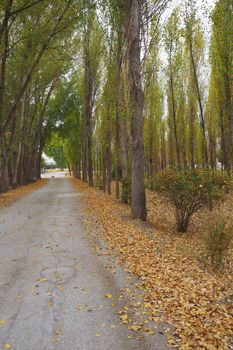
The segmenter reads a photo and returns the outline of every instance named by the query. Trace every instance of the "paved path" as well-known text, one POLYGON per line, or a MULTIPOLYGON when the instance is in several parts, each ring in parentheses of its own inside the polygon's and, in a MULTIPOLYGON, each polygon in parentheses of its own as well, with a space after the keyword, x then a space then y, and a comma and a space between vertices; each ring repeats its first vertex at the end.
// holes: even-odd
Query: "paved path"
POLYGON ((80 195, 71 186, 69 179, 62 177, 49 180, 48 184, 18 201, 11 206, 0 211, 0 321, 0 350, 7 344, 12 345, 12 350, 48 350, 52 349, 65 350, 90 350, 94 349, 105 350, 127 350, 146 349, 166 350, 164 335, 146 336, 141 340, 137 339, 139 334, 128 330, 127 326, 120 323, 118 312, 119 308, 111 306, 119 297, 128 277, 118 266, 116 275, 112 273, 111 268, 106 270, 106 262, 109 258, 99 256, 93 249, 93 239, 86 233, 82 223, 82 210, 80 202, 80 195), (106 293, 112 294, 115 300, 105 298, 106 293))

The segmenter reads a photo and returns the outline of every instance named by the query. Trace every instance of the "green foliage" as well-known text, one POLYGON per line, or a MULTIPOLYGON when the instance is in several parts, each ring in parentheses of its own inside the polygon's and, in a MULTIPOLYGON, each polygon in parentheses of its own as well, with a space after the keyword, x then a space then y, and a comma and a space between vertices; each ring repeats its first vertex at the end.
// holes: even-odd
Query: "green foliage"
POLYGON ((47 156, 52 157, 55 161, 58 167, 62 169, 66 167, 66 161, 64 153, 64 141, 60 138, 58 134, 53 134, 53 135, 48 146, 45 148, 45 152, 47 156))
POLYGON ((227 228, 225 222, 221 222, 210 226, 208 231, 205 237, 205 253, 206 257, 210 262, 214 269, 219 269, 224 267, 225 261, 230 249, 233 238, 233 228, 227 228))
POLYGON ((189 221, 193 214, 204 207, 212 207, 215 202, 223 200, 226 192, 231 186, 230 180, 226 174, 218 171, 206 171, 202 170, 186 171, 179 171, 167 170, 166 172, 160 173, 154 178, 153 185, 153 189, 157 191, 173 205, 175 212, 178 232, 187 232, 189 221))

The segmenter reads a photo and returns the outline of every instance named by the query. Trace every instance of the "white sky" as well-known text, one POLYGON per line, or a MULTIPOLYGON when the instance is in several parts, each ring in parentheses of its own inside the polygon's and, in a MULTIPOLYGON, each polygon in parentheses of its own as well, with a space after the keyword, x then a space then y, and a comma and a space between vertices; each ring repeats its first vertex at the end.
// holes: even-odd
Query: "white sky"
POLYGON ((43 153, 42 157, 47 165, 55 165, 56 164, 54 160, 52 159, 54 158, 51 158, 45 155, 47 154, 43 153))
MULTIPOLYGON (((196 5, 197 3, 199 10, 200 8, 200 13, 201 13, 203 6, 203 5, 210 9, 210 11, 212 10, 216 2, 216 0, 196 0, 196 5)), ((172 11, 173 8, 183 3, 185 1, 181 0, 171 0, 171 4, 168 7, 167 11, 165 11, 166 15, 169 15, 172 11)))
MULTIPOLYGON (((204 27, 205 25, 205 30, 209 31, 210 26, 210 22, 207 18, 206 14, 210 15, 212 11, 217 0, 196 0, 196 3, 198 7, 200 17, 204 19, 203 21, 204 27)), ((177 6, 182 4, 183 2, 184 4, 184 0, 172 0, 167 8, 167 9, 163 15, 163 21, 166 21, 171 14, 173 9, 177 6)))

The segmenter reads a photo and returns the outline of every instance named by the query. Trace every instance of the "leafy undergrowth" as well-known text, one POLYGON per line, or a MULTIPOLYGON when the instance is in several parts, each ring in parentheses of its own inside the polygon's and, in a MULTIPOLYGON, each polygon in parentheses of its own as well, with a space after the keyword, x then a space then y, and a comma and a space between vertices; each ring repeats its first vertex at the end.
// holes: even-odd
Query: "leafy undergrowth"
POLYGON ((156 322, 162 321, 161 312, 165 315, 165 320, 175 326, 175 337, 168 333, 167 335, 168 343, 183 349, 206 349, 210 350, 231 349, 233 338, 233 318, 232 309, 233 279, 228 261, 228 267, 224 273, 216 274, 207 269, 195 254, 190 253, 196 244, 196 240, 186 236, 179 237, 172 232, 173 226, 170 219, 171 215, 168 210, 162 207, 168 219, 168 225, 162 218, 158 225, 165 226, 166 230, 159 231, 156 225, 144 224, 130 220, 129 215, 129 207, 121 204, 109 196, 95 189, 90 189, 86 184, 74 179, 72 181, 77 190, 86 193, 84 202, 88 213, 95 216, 102 225, 102 237, 109 247, 127 269, 141 279, 141 288, 144 292, 144 301, 149 302, 152 319, 156 322))
POLYGON ((7 206, 14 202, 18 199, 39 188, 43 186, 47 183, 48 180, 46 179, 41 179, 37 181, 37 182, 22 186, 16 188, 16 189, 8 191, 7 193, 0 194, 0 208, 7 206))
MULTIPOLYGON (((227 225, 232 226, 233 224, 233 198, 232 194, 228 194, 225 202, 219 204, 211 211, 207 209, 202 209, 202 211, 195 213, 190 222, 188 233, 177 237, 176 227, 176 223, 174 214, 174 210, 170 204, 162 199, 155 193, 151 191, 147 191, 148 220, 153 226, 155 230, 171 237, 177 244, 177 249, 183 250, 185 254, 194 257, 199 260, 203 260, 204 250, 204 239, 210 225, 221 222, 223 219, 227 225)), ((233 253, 232 251, 226 262, 225 272, 232 273, 233 267, 233 253)))

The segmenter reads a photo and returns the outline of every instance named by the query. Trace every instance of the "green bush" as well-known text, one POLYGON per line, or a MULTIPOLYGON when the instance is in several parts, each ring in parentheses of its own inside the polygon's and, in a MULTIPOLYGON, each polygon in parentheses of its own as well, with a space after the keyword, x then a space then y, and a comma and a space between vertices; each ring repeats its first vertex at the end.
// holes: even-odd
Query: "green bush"
POLYGON ((225 222, 220 222, 222 223, 215 224, 210 226, 208 232, 205 237, 205 246, 206 258, 210 260, 211 265, 216 269, 219 269, 223 267, 226 258, 230 248, 233 237, 233 229, 231 228, 227 228, 225 222))
POLYGON ((193 214, 205 206, 211 208, 212 208, 215 202, 224 199, 226 191, 230 190, 230 180, 228 176, 222 172, 214 171, 195 170, 193 171, 181 171, 167 170, 167 171, 160 173, 154 178, 153 184, 153 189, 169 201, 174 206, 177 225, 177 232, 187 232, 189 221, 193 214))

